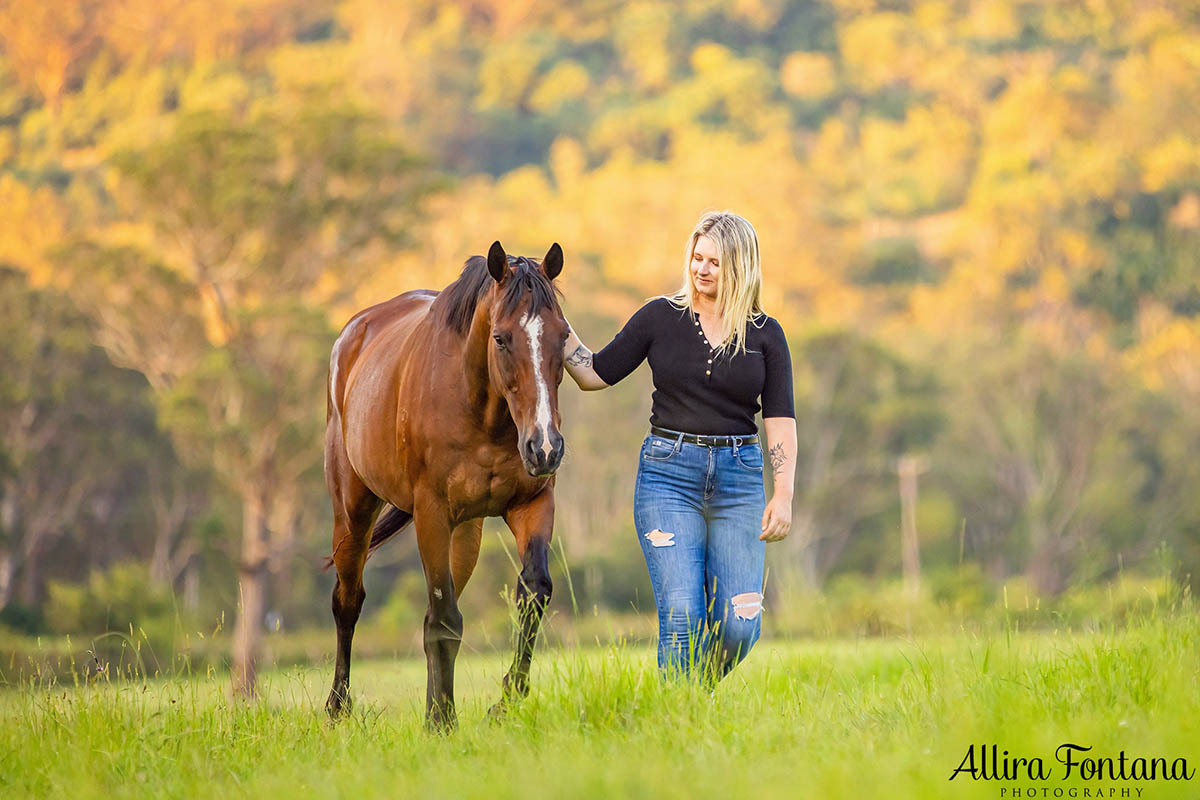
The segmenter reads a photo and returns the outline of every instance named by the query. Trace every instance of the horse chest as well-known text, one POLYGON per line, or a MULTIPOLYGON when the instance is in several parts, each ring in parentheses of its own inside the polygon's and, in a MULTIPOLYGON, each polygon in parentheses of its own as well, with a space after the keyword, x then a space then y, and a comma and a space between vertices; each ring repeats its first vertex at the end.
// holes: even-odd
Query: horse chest
POLYGON ((465 458, 449 470, 446 481, 446 497, 451 513, 455 518, 463 520, 477 517, 502 515, 513 501, 529 489, 523 477, 523 468, 519 466, 519 460, 496 456, 490 452, 479 452, 472 458, 465 458))

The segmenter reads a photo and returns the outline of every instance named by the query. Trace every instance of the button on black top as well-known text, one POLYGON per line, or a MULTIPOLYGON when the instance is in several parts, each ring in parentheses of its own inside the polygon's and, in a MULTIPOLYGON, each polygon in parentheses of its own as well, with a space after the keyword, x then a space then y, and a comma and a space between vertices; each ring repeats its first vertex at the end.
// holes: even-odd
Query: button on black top
POLYGON ((754 417, 761 405, 764 417, 795 417, 790 356, 782 328, 775 319, 764 314, 747 323, 747 353, 732 351, 720 356, 710 347, 693 313, 662 296, 648 302, 632 316, 612 342, 594 354, 593 367, 599 377, 610 385, 618 383, 648 358, 654 384, 650 424, 673 430, 709 435, 756 434, 754 417))

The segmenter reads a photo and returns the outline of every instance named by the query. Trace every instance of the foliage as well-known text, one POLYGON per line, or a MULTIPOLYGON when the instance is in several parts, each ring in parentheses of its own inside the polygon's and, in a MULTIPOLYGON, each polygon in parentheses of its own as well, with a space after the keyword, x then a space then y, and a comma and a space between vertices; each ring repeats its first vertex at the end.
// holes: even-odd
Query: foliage
MULTIPOLYGON (((31 288, 24 273, 0 267, 0 359, 6 366, 0 389, 0 608, 16 601, 31 610, 43 601, 48 568, 62 559, 70 564, 60 575, 75 577, 86 570, 90 558, 105 559, 137 553, 138 542, 151 541, 152 536, 121 537, 118 532, 128 527, 145 527, 155 495, 149 473, 171 474, 179 465, 155 422, 144 378, 136 372, 116 368, 93 342, 88 322, 59 291, 31 288), (72 536, 73 529, 92 530, 92 536, 72 536)), ((36 616, 24 618, 27 626, 36 616)))
MULTIPOLYGON (((1200 119, 1200 24, 1194 4, 697 0, 692 3, 528 0, 218 0, 76 0, 55 4, 7 0, 0 14, 0 258, 28 275, 29 291, 65 293, 87 318, 39 345, 22 335, 24 294, 8 295, 0 427, 15 429, 33 350, 56 352, 43 406, 66 419, 36 465, 10 435, 0 445, 0 474, 19 478, 61 518, 46 528, 61 545, 48 576, 65 584, 132 557, 151 560, 155 577, 209 610, 238 606, 229 572, 249 562, 236 535, 260 519, 271 557, 272 608, 299 622, 325 621, 323 578, 307 568, 328 550, 328 511, 320 484, 320 436, 328 343, 353 310, 412 288, 440 288, 497 237, 513 252, 540 253, 554 240, 566 248, 565 311, 591 347, 601 347, 644 299, 677 286, 681 244, 702 209, 731 207, 756 223, 765 265, 764 304, 790 334, 801 445, 792 541, 769 551, 774 581, 840 585, 888 579, 899 570, 897 459, 925 458, 916 511, 927 580, 936 594, 971 569, 981 598, 1020 575, 1048 596, 1130 571, 1155 574, 1155 551, 1167 542, 1187 574, 1200 574, 1196 452, 1200 449, 1200 119), (99 519, 95 502, 50 502, 108 484, 124 513, 99 519), (254 485, 271 485, 271 497, 248 497, 254 485)), ((623 613, 644 577, 629 536, 633 452, 644 429, 649 381, 639 373, 598 401, 564 388, 561 401, 569 454, 559 481, 558 535, 577 601, 623 613)), ((504 614, 492 601, 512 575, 497 549, 472 612, 504 614)), ((414 561, 370 574, 372 603, 414 561)), ((410 621, 408 601, 394 598, 387 614, 410 621)))
POLYGON ((98 634, 132 625, 141 627, 170 618, 173 614, 171 598, 161 591, 148 590, 148 575, 144 565, 132 561, 116 565, 104 571, 92 571, 84 584, 50 583, 46 614, 52 632, 62 634, 98 634))

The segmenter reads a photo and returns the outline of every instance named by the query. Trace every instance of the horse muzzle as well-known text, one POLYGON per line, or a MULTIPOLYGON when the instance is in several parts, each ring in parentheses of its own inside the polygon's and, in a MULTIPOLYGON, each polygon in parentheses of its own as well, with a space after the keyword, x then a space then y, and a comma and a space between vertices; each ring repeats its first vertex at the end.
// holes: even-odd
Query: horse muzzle
POLYGON ((523 440, 520 449, 520 455, 528 473, 535 477, 546 477, 555 473, 560 466, 565 448, 565 440, 557 430, 549 430, 548 439, 543 435, 543 430, 535 429, 531 436, 523 440))

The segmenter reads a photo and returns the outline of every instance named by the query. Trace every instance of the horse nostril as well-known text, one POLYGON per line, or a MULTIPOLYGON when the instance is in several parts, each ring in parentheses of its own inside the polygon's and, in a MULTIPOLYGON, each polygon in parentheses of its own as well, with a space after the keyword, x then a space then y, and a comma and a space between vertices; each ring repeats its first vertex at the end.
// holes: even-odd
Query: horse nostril
POLYGON ((523 455, 527 464, 533 467, 540 467, 542 463, 542 453, 532 440, 527 440, 524 445, 523 450, 523 455))

